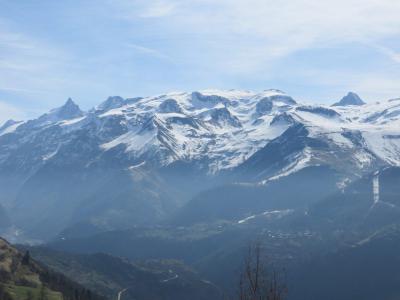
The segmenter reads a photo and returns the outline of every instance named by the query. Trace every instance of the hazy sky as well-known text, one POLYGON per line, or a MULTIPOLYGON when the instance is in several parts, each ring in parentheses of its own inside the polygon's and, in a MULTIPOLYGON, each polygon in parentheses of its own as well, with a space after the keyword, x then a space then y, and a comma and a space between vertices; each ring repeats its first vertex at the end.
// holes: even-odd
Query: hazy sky
POLYGON ((0 122, 10 118, 28 118, 62 104, 70 96, 85 109, 95 106, 109 95, 128 97, 150 95, 179 90, 188 91, 209 88, 261 90, 271 88, 282 89, 297 99, 331 103, 350 90, 357 92, 365 99, 371 101, 400 96, 400 0, 147 0, 0 0, 0 122))

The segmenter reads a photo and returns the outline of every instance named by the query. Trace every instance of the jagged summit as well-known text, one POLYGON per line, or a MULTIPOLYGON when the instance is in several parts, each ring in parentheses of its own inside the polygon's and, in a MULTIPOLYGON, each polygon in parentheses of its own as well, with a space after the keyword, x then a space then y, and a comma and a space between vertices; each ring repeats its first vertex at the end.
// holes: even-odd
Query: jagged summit
MULTIPOLYGON (((290 96, 279 90, 270 89, 259 92, 236 90, 202 90, 191 92, 173 92, 154 96, 125 99, 119 96, 111 96, 88 113, 83 113, 70 97, 63 106, 53 110, 38 119, 26 122, 26 126, 16 125, 0 135, 23 131, 28 137, 16 135, 14 142, 22 145, 35 136, 29 136, 27 127, 47 129, 53 124, 62 130, 61 135, 51 136, 51 142, 38 146, 40 157, 36 162, 54 160, 61 144, 64 148, 71 140, 71 148, 76 134, 84 134, 93 139, 94 143, 88 151, 100 155, 98 159, 102 159, 101 152, 111 156, 120 151, 118 159, 125 158, 134 165, 145 160, 154 167, 164 167, 176 162, 195 163, 211 173, 217 173, 224 169, 231 169, 240 165, 253 154, 281 135, 294 124, 304 124, 312 135, 343 150, 359 165, 355 168, 363 169, 372 164, 377 159, 392 163, 400 163, 400 153, 396 150, 397 140, 392 138, 397 136, 397 125, 400 121, 398 109, 395 102, 361 105, 365 103, 354 93, 350 93, 332 107, 321 105, 307 105, 297 102, 290 96), (355 153, 353 148, 364 144, 367 149, 360 149, 360 153, 355 153), (374 142, 378 138, 382 143, 374 142), (365 141, 357 142, 360 138, 365 141)), ((305 153, 298 156, 307 158, 312 155, 311 163, 319 163, 315 156, 321 154, 322 150, 309 155, 306 148, 305 153)), ((11 145, 3 151, 10 151, 17 146, 11 145)))
POLYGON ((68 98, 68 99, 63 106, 53 109, 50 112, 43 115, 37 119, 32 121, 35 126, 41 126, 41 125, 50 123, 54 122, 58 122, 64 120, 69 120, 80 117, 84 116, 84 113, 74 101, 70 98, 68 98))
POLYGON ((350 92, 338 102, 335 103, 331 106, 347 106, 351 105, 360 106, 365 104, 365 103, 357 94, 353 92, 350 92))
POLYGON ((64 105, 54 111, 57 115, 59 117, 63 119, 70 119, 78 117, 83 115, 83 113, 80 109, 78 105, 70 98, 68 98, 68 99, 64 105))

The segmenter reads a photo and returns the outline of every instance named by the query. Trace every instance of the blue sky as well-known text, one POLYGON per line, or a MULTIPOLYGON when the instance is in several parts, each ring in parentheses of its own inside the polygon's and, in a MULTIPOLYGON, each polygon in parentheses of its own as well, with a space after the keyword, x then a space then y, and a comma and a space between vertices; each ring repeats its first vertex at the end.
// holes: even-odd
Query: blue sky
POLYGON ((179 90, 189 91, 208 88, 261 90, 271 88, 277 88, 285 91, 297 99, 330 104, 351 89, 368 101, 400 97, 400 1, 394 0, 205 0, 69 0, 65 1, 43 0, 0 0, 0 122, 10 118, 23 119, 35 116, 51 108, 59 106, 70 96, 84 109, 89 109, 111 95, 127 97, 150 95, 179 90))

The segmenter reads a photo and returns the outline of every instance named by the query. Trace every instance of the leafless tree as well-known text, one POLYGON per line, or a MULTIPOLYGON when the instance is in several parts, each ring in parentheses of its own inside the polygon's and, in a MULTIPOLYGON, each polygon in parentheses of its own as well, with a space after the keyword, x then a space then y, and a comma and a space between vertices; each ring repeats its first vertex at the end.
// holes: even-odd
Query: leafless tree
POLYGON ((244 260, 243 269, 240 275, 239 288, 239 300, 281 300, 285 299, 287 293, 287 289, 284 283, 283 272, 278 272, 273 266, 268 264, 266 259, 262 254, 262 246, 261 242, 255 242, 249 246, 247 254, 244 260))

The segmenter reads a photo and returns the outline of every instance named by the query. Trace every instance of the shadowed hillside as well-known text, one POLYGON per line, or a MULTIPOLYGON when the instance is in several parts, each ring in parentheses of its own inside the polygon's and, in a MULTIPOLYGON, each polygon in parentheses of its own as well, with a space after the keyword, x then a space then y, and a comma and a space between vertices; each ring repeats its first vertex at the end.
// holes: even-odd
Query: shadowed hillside
POLYGON ((24 255, 6 241, 0 238, 0 299, 3 300, 101 300, 105 299, 84 288, 68 279, 63 275, 49 270, 31 259, 29 252, 26 252, 24 255))

